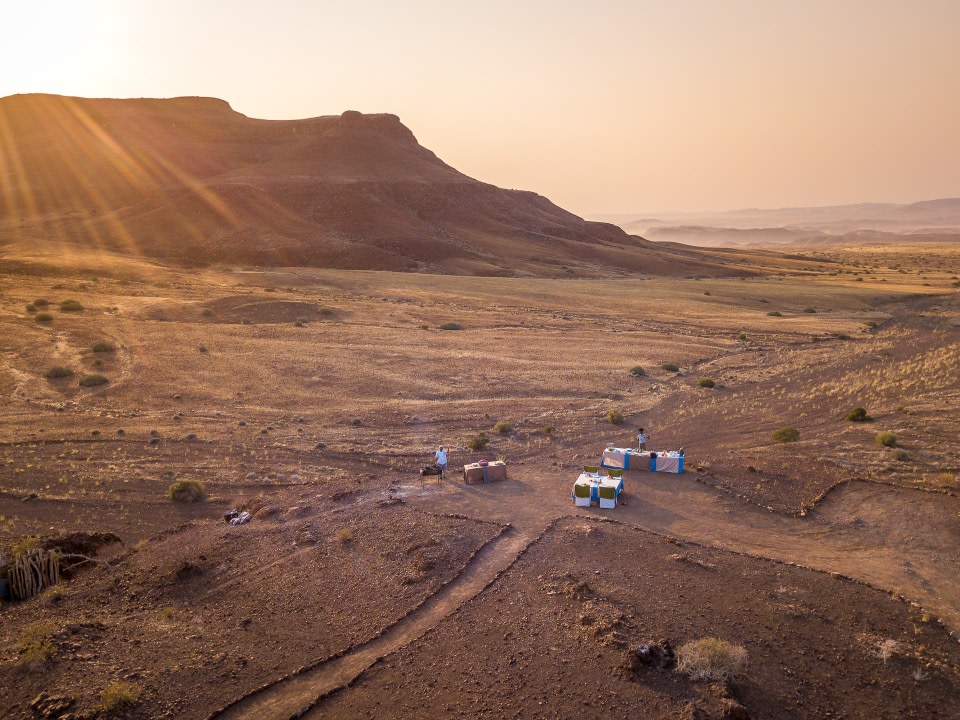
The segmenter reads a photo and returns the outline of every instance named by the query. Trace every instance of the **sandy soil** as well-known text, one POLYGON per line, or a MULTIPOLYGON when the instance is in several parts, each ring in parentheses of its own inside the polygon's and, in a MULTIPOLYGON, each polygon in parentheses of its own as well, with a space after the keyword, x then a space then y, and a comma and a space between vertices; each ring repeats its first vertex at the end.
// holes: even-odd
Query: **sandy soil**
POLYGON ((957 714, 960 614, 958 473, 960 310, 952 249, 923 248, 922 274, 905 273, 905 257, 830 255, 833 269, 736 280, 524 280, 327 271, 208 271, 186 274, 146 265, 90 267, 77 275, 13 274, 0 275, 0 540, 5 551, 27 536, 111 530, 124 544, 103 550, 111 566, 76 570, 71 580, 29 602, 0 605, 0 703, 7 717, 95 717, 102 692, 122 681, 140 692, 123 717, 286 717, 318 702, 313 716, 419 716, 426 703, 440 715, 606 717, 644 710, 661 717, 730 716, 742 704, 752 717, 949 717, 957 714), (609 444, 629 445, 639 425, 649 428, 655 449, 686 448, 688 472, 681 476, 628 472, 626 504, 612 511, 576 510, 567 499, 576 471, 609 444), (631 670, 629 649, 666 638, 674 646, 709 635, 746 647, 750 670, 727 689, 693 681, 672 668, 631 670), (504 455, 511 480, 491 485, 421 482, 417 472, 440 442, 452 447, 451 465, 504 455), (210 498, 193 506, 169 502, 165 491, 177 477, 202 480, 210 498), (228 528, 220 513, 238 505, 257 511, 250 526, 228 528), (44 663, 25 663, 27 640, 40 635, 53 650, 44 663), (48 298, 53 321, 41 324, 24 306, 48 298), (798 428, 799 441, 778 444, 770 434, 784 425, 798 428), (81 388, 77 378, 95 371, 108 377, 105 386, 81 388), (465 445, 481 431, 491 438, 487 450, 473 453, 465 445), (843 416, 864 405, 873 421, 850 424, 843 416), (73 377, 46 379, 54 364, 72 368, 73 377), (896 433, 895 448, 877 445, 879 431, 896 433), (59 311, 66 298, 80 301, 82 312, 59 311), (624 425, 609 424, 610 409, 624 413, 624 425), (113 352, 93 352, 98 340, 111 342, 113 352))

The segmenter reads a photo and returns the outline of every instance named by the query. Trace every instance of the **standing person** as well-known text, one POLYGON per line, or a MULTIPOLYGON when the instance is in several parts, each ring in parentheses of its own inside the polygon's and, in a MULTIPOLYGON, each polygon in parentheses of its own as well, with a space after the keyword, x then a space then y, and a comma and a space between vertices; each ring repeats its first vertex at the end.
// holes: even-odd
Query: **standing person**
POLYGON ((435 453, 435 460, 440 469, 440 478, 444 479, 448 461, 447 458, 447 453, 443 445, 440 445, 438 449, 435 453))
POLYGON ((637 439, 638 443, 638 447, 640 451, 647 451, 647 444, 649 437, 642 426, 638 431, 637 439))

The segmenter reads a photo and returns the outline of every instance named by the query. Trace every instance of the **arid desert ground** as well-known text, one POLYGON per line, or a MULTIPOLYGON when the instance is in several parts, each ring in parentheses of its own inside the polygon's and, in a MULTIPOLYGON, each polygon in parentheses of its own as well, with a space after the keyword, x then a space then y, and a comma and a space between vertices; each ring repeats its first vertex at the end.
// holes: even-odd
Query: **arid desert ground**
POLYGON ((826 249, 784 256, 732 250, 728 259, 756 272, 751 278, 533 278, 216 266, 192 270, 121 256, 8 245, 0 270, 0 547, 112 532, 122 541, 85 549, 97 557, 33 600, 0 604, 0 717, 8 718, 412 717, 569 718, 960 718, 960 288, 960 249, 947 244, 826 249), (653 450, 685 449, 685 474, 625 472, 624 503, 612 510, 573 507, 568 494, 581 466, 596 463, 604 446, 632 446, 639 426, 649 429, 653 450), (679 646, 708 637, 744 647, 747 664, 728 684, 697 681, 668 663, 638 664, 633 648, 679 646), (508 481, 465 486, 458 470, 464 463, 502 457, 508 462, 508 481), (451 471, 443 483, 417 475, 440 443, 451 448, 451 471), (208 492, 202 503, 172 503, 166 491, 178 478, 199 480, 208 492), (250 524, 229 527, 221 517, 231 507, 252 512, 250 524), (799 439, 778 443, 773 432, 795 427, 799 439), (866 408, 870 422, 844 420, 856 406, 866 408), (80 386, 87 374, 103 374, 106 384, 80 386), (467 447, 482 432, 490 439, 484 451, 467 447), (879 432, 896 436, 890 447, 877 443, 879 432), (47 378, 53 366, 73 374, 47 378))

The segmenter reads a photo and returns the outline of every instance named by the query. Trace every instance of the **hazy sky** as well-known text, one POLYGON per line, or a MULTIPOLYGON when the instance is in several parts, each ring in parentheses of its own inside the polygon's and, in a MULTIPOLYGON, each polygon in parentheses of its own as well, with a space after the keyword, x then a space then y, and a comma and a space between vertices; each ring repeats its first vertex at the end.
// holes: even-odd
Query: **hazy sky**
POLYGON ((239 112, 257 118, 292 119, 354 111, 396 113, 424 145, 465 174, 505 187, 536 191, 579 215, 835 204, 866 201, 906 202, 960 195, 960 0, 404 0, 0 0, 0 95, 41 92, 90 97, 161 97, 200 95, 224 98, 239 112))

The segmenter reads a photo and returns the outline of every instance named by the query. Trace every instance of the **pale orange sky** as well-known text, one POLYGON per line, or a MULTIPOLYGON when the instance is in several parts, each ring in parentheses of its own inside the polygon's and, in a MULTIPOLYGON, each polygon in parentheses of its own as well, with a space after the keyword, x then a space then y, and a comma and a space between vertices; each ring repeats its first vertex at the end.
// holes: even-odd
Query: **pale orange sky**
POLYGON ((483 2, 356 0, 40 0, 18 3, 2 2, 0 97, 29 91, 93 97, 215 96, 252 118, 289 119, 336 114, 348 109, 396 113, 425 146, 465 174, 503 187, 533 190, 580 215, 908 201, 960 196, 960 0, 487 0, 483 2))

